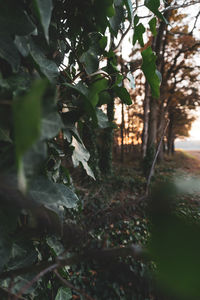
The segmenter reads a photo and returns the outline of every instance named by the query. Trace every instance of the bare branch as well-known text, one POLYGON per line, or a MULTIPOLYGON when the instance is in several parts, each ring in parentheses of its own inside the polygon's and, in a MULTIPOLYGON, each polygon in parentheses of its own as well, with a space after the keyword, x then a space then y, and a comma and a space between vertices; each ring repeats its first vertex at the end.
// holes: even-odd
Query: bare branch
POLYGON ((59 266, 58 263, 56 263, 52 265, 42 271, 33 278, 33 279, 23 286, 22 287, 14 298, 14 300, 20 299, 21 295, 22 295, 36 282, 42 277, 47 274, 47 273, 52 271, 56 269, 59 266))
POLYGON ((54 270, 55 275, 58 277, 63 284, 71 289, 72 289, 82 295, 87 299, 90 300, 95 300, 90 296, 83 290, 81 290, 77 288, 68 281, 61 276, 58 272, 57 270, 54 270))

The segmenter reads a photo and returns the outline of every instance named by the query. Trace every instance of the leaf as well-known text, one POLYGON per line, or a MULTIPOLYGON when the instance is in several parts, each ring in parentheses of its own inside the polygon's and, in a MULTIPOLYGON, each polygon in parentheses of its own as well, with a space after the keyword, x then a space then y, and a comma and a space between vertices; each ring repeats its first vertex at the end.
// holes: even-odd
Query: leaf
POLYGON ((44 163, 47 157, 47 146, 45 142, 43 141, 39 141, 35 143, 34 143, 32 147, 24 154, 23 159, 23 163, 26 177, 29 177, 34 175, 35 174, 41 173, 41 169, 44 167, 44 163))
POLYGON ((55 300, 71 300, 72 298, 72 294, 70 289, 66 287, 63 287, 59 288, 59 289, 56 296, 55 300))
POLYGON ((54 83, 56 79, 58 74, 58 70, 57 66, 54 61, 51 60, 47 58, 37 45, 31 40, 30 41, 30 53, 38 68, 40 72, 46 76, 50 82, 54 83))
POLYGON ((0 220, 0 271, 2 270, 4 266, 9 260, 13 242, 10 236, 15 230, 17 223, 17 219, 19 211, 14 207, 13 206, 11 211, 10 207, 8 208, 4 208, 1 200, 0 220))
POLYGON ((148 48, 142 51, 142 56, 143 60, 142 67, 141 67, 147 80, 150 85, 153 97, 158 98, 160 97, 160 81, 158 76, 156 72, 156 56, 153 52, 151 47, 148 47, 148 48))
POLYGON ((192 224, 189 220, 170 215, 163 216, 158 216, 154 221, 154 228, 152 233, 152 237, 149 249, 153 259, 157 263, 158 272, 157 277, 161 286, 172 292, 176 295, 180 297, 180 299, 200 299, 200 287, 199 283, 200 271, 200 258, 199 260, 200 246, 199 236, 200 228, 198 224, 192 224))
POLYGON ((132 1, 130 0, 124 0, 124 3, 128 11, 128 17, 130 22, 132 23, 133 10, 132 5, 132 1))
POLYGON ((115 86, 114 89, 114 90, 116 94, 121 100, 124 104, 131 105, 132 103, 131 97, 130 96, 127 90, 125 89, 127 88, 115 86))
POLYGON ((136 26, 138 24, 139 20, 139 18, 137 14, 136 14, 134 18, 134 26, 136 26))
POLYGON ((120 27, 120 25, 122 22, 124 18, 124 12, 122 4, 121 6, 115 6, 115 15, 109 19, 109 22, 114 33, 114 36, 117 37, 118 31, 120 27))
POLYGON ((71 208, 76 207, 78 199, 74 192, 68 187, 63 184, 59 183, 56 183, 52 182, 46 178, 41 176, 33 180, 30 185, 29 192, 29 193, 34 201, 35 200, 37 203, 42 204, 47 208, 53 210, 54 210, 56 213, 60 205, 67 208, 71 208))
POLYGON ((5 233, 1 230, 0 231, 0 273, 7 262, 8 262, 10 253, 12 248, 12 241, 9 236, 9 235, 5 233))
POLYGON ((109 123, 107 115, 100 109, 96 108, 96 112, 98 121, 98 124, 100 128, 106 128, 110 127, 110 123, 109 123))
POLYGON ((99 64, 98 57, 96 53, 91 49, 87 50, 89 51, 83 53, 80 58, 80 62, 83 63, 85 69, 88 75, 92 74, 93 73, 98 70, 99 64))
POLYGON ((51 112, 43 117, 41 121, 41 139, 50 139, 56 136, 58 136, 57 135, 62 127, 63 127, 63 124, 59 114, 58 113, 54 111, 55 112, 51 112))
POLYGON ((41 118, 41 99, 43 95, 46 88, 46 81, 42 80, 34 82, 29 92, 24 96, 20 98, 15 99, 13 103, 14 128, 15 138, 15 144, 17 159, 19 159, 33 144, 40 136, 41 118))
POLYGON ((160 12, 158 9, 160 6, 160 0, 145 0, 144 5, 150 10, 159 18, 165 22, 168 23, 166 19, 164 17, 160 12))
POLYGON ((25 57, 29 55, 30 50, 29 43, 29 39, 27 37, 19 36, 15 36, 15 38, 14 42, 19 52, 25 57))
POLYGON ((12 66, 13 72, 17 72, 19 68, 20 62, 20 57, 16 47, 13 41, 9 36, 1 35, 0 36, 0 57, 4 59, 12 66))
POLYGON ((7 36, 14 35, 27 35, 31 33, 35 30, 35 26, 29 17, 23 10, 21 6, 17 1, 7 0, 6 1, 1 1, 0 6, 0 34, 6 34, 7 36))
POLYGON ((104 50, 106 48, 107 44, 107 38, 108 37, 104 36, 99 40, 99 44, 100 48, 104 50))
POLYGON ((96 81, 89 86, 89 90, 88 99, 92 104, 94 108, 97 104, 99 99, 99 95, 98 95, 101 91, 105 90, 108 86, 108 80, 102 77, 98 77, 96 81))
POLYGON ((11 138, 10 140, 9 131, 8 130, 0 128, 0 141, 8 142, 12 142, 11 138))
POLYGON ((12 249, 9 261, 7 265, 8 270, 26 267, 31 265, 35 263, 36 262, 38 257, 38 253, 30 240, 22 240, 18 239, 20 240, 15 241, 12 247, 12 249))
POLYGON ((72 141, 71 146, 75 147, 74 148, 72 156, 72 160, 74 167, 76 167, 80 164, 78 163, 82 163, 83 166, 86 171, 86 173, 94 179, 95 179, 94 175, 91 169, 88 164, 88 161, 90 157, 90 155, 88 151, 83 144, 79 142, 76 138, 72 137, 72 141))
POLYGON ((110 92, 104 91, 103 91, 99 93, 99 100, 98 105, 101 106, 101 105, 110 103, 112 100, 112 98, 110 94, 108 93, 110 92))
POLYGON ((43 28, 46 40, 48 41, 49 39, 49 27, 51 19, 51 17, 53 6, 52 0, 35 0, 36 6, 39 14, 40 22, 43 28))
POLYGON ((134 30, 133 41, 133 45, 135 45, 136 41, 138 41, 142 48, 143 47, 144 47, 143 35, 145 32, 145 28, 141 22, 140 24, 135 27, 134 30))
POLYGON ((153 36, 156 36, 157 35, 156 26, 156 18, 155 17, 151 19, 148 24, 149 24, 151 32, 152 32, 153 36))

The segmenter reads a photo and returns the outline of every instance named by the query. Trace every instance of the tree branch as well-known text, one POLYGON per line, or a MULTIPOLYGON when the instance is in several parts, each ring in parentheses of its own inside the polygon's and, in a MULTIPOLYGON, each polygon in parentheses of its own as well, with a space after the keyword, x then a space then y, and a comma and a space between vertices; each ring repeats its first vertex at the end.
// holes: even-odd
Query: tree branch
POLYGON ((90 296, 83 290, 81 290, 77 288, 74 286, 60 275, 57 270, 54 270, 54 273, 59 279, 63 284, 71 289, 72 289, 82 295, 87 299, 90 300, 95 300, 90 296))

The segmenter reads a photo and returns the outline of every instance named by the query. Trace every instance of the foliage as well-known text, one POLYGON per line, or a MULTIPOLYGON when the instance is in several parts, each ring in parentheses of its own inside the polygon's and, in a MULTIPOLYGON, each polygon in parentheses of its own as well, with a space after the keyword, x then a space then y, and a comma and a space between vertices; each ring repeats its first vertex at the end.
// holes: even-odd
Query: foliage
MULTIPOLYGON (((100 200, 100 207, 89 199, 83 199, 71 177, 73 167, 82 166, 76 173, 82 178, 88 175, 87 180, 93 186, 95 177, 90 165, 90 144, 86 147, 83 142, 83 129, 89 125, 94 131, 103 130, 111 137, 113 125, 112 120, 114 98, 119 97, 124 104, 131 105, 131 98, 124 85, 123 72, 119 71, 114 42, 114 37, 118 38, 123 31, 126 22, 134 25, 133 44, 137 41, 143 46, 143 35, 145 28, 134 15, 131 0, 74 1, 66 0, 22 0, 15 2, 9 0, 0 4, 0 159, 0 196, 1 200, 0 241, 0 286, 1 300, 11 297, 26 299, 91 299, 91 296, 103 299, 126 299, 150 297, 152 288, 147 281, 146 271, 152 268, 152 262, 146 264, 142 261, 144 254, 141 249, 141 261, 137 257, 139 246, 144 245, 149 236, 148 223, 139 202, 137 209, 128 201, 122 206, 112 208, 117 214, 109 214, 109 208, 105 212, 105 201, 100 200), (102 215, 107 218, 107 224, 96 227, 95 222, 102 215), (102 108, 105 103, 108 108, 107 117, 102 108), (137 288, 133 289, 133 284, 136 279, 138 283, 137 288), (109 224, 113 216, 118 220, 109 224), (92 218, 88 215, 92 205, 92 218), (130 207, 135 215, 131 218, 130 207), (109 281, 108 290, 104 285, 109 281), (106 64, 101 64, 104 59, 106 64)), ((143 62, 142 69, 151 87, 153 96, 158 98, 160 82, 155 63, 156 58, 150 47, 142 51, 143 62)), ((117 194, 123 188, 140 192, 145 181, 140 176, 135 179, 119 177, 109 179, 117 194)), ((160 1, 145 1, 145 5, 158 17, 164 19, 159 9, 160 1)), ((155 36, 155 17, 149 25, 155 36)))

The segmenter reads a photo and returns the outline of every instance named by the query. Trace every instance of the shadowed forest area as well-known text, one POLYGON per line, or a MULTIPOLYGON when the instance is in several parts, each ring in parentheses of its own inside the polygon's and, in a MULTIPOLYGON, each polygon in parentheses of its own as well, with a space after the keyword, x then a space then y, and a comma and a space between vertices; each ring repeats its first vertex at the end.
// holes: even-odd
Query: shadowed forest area
POLYGON ((30 0, 0 1, 0 299, 5 300, 118 300, 200 300, 200 151, 175 150, 175 141, 189 136, 194 121, 198 119, 197 113, 200 103, 199 79, 200 59, 200 4, 198 0, 30 0))

